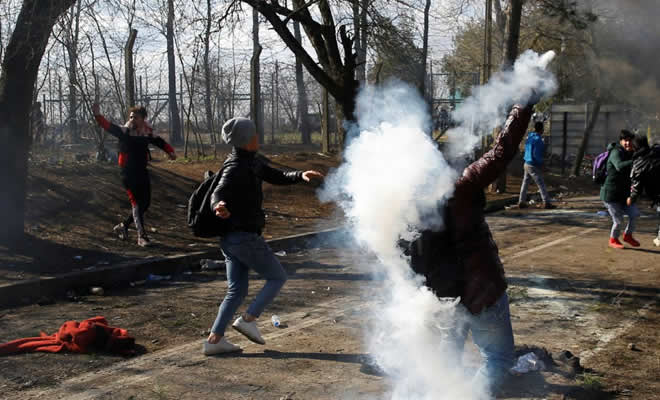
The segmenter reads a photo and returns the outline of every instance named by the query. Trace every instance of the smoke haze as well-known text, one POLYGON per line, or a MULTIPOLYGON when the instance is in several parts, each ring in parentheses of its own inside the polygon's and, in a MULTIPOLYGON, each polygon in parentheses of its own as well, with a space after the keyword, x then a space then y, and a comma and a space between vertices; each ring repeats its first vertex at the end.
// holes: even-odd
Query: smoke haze
MULTIPOLYGON (((385 277, 384 290, 373 311, 373 324, 365 329, 366 341, 370 355, 387 376, 391 389, 388 397, 394 399, 449 400, 486 398, 482 382, 472 381, 473 372, 466 373, 457 361, 461 359, 462 350, 454 348, 446 338, 450 329, 463 323, 463 307, 457 307, 458 299, 439 299, 425 286, 423 277, 414 274, 399 244, 401 239, 414 240, 423 229, 440 229, 443 225, 441 210, 443 205, 452 194, 454 185, 459 173, 451 167, 428 134, 429 118, 426 105, 413 88, 399 82, 393 82, 383 87, 367 87, 360 92, 357 104, 357 123, 349 128, 350 141, 344 152, 345 162, 326 179, 325 185, 319 196, 322 201, 334 201, 340 205, 348 218, 351 232, 358 244, 378 258, 378 265, 373 266, 385 277)), ((474 93, 456 113, 454 118, 463 124, 452 132, 451 157, 468 154, 478 141, 477 129, 465 125, 467 120, 483 130, 493 128, 503 120, 508 107, 516 101, 526 101, 534 90, 538 93, 550 93, 556 86, 554 78, 544 69, 555 54, 549 53, 542 56, 529 52, 522 55, 512 71, 495 76, 488 86, 476 89, 474 93)))

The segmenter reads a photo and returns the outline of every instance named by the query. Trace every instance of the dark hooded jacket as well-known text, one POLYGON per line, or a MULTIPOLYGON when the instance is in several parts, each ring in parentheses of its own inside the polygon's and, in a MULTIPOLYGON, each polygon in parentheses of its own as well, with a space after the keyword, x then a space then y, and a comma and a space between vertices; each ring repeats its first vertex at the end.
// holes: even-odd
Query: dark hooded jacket
POLYGON ((497 247, 485 219, 485 200, 484 189, 502 173, 513 158, 525 133, 532 114, 532 108, 518 105, 513 107, 492 149, 467 167, 455 185, 454 194, 444 209, 445 229, 439 232, 424 231, 420 238, 410 244, 409 252, 413 269, 426 277, 426 285, 439 297, 461 297, 461 301, 473 314, 477 314, 494 303, 506 291, 507 285, 497 247))
POLYGON ((612 203, 625 203, 630 194, 632 158, 632 153, 625 150, 621 144, 615 142, 608 146, 609 155, 607 163, 607 176, 600 190, 600 199, 605 202, 612 203))
POLYGON ((654 204, 660 204, 660 145, 657 144, 652 147, 639 150, 633 154, 633 163, 631 173, 631 192, 630 196, 633 202, 645 191, 647 195, 651 198, 654 204))
POLYGON ((264 157, 258 155, 257 153, 234 147, 224 163, 220 180, 212 195, 210 204, 212 208, 220 201, 224 201, 230 213, 229 222, 229 232, 235 231, 250 232, 261 234, 265 224, 265 214, 262 208, 263 198, 262 181, 277 185, 295 184, 302 181, 302 171, 283 172, 268 165, 264 157))

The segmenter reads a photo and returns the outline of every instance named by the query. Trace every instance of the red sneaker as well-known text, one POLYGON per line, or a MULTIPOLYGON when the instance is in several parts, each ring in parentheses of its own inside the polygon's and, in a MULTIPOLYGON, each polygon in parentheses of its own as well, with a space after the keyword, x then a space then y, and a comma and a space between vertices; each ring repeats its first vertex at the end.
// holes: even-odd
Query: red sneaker
POLYGON ((624 234, 623 239, 624 241, 628 243, 632 246, 634 247, 638 247, 640 246, 640 242, 639 242, 633 238, 632 234, 624 234))
POLYGON ((620 242, 618 238, 614 238, 610 237, 609 243, 609 247, 615 248, 618 249, 623 249, 624 247, 624 245, 620 242))

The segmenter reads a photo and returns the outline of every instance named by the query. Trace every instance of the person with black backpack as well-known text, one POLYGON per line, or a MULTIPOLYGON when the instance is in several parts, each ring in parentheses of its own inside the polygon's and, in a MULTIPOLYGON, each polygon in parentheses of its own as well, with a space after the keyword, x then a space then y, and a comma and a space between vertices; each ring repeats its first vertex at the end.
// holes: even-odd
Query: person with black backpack
POLYGON ((632 142, 635 136, 632 132, 622 129, 618 143, 613 143, 608 146, 609 156, 607 162, 607 175, 600 191, 600 196, 613 220, 609 242, 610 247, 623 250, 624 246, 619 240, 620 228, 623 223, 624 213, 630 218, 624 232, 623 241, 634 247, 639 247, 640 243, 632 237, 635 227, 635 223, 640 214, 635 204, 627 205, 627 200, 630 195, 632 161, 633 149, 632 142))
POLYGON ((225 142, 233 146, 232 151, 225 161, 211 196, 210 206, 218 218, 224 220, 226 227, 221 235, 220 246, 225 258, 228 288, 208 337, 203 346, 203 354, 208 355, 237 351, 241 348, 229 342, 224 337, 225 329, 248 292, 248 273, 251 268, 267 280, 246 312, 233 321, 232 327, 254 342, 260 344, 265 344, 255 321, 276 296, 287 279, 284 269, 261 235, 265 222, 265 215, 262 206, 263 197, 262 181, 278 185, 292 184, 324 177, 321 173, 313 170, 284 172, 268 165, 263 158, 257 155, 258 145, 258 137, 254 123, 246 118, 237 117, 226 122, 222 129, 222 137, 225 142))
MULTIPOLYGON (((633 140, 633 147, 634 151, 633 158, 633 163, 631 173, 631 191, 630 196, 627 200, 627 205, 630 206, 636 203, 636 202, 643 192, 651 199, 653 208, 655 208, 658 219, 660 222, 660 143, 650 147, 647 138, 641 135, 637 135, 633 140)), ((655 246, 660 247, 660 224, 659 222, 656 236, 653 241, 655 246)))

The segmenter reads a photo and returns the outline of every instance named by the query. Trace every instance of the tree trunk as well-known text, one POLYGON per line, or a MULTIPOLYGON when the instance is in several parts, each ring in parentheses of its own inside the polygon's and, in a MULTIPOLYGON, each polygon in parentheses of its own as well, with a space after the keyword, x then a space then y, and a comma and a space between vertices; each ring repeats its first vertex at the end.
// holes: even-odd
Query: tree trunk
POLYGON ((250 84, 251 89, 250 96, 250 114, 251 118, 255 124, 257 132, 259 136, 259 143, 264 144, 264 139, 263 118, 261 96, 260 73, 260 56, 262 49, 262 47, 259 42, 259 26, 258 13, 256 9, 253 9, 253 52, 251 60, 251 77, 250 84))
MULTIPOLYGON (((311 131, 308 120, 308 101, 304 79, 302 61, 296 56, 295 70, 296 82, 298 97, 297 104, 298 124, 298 128, 301 134, 301 140, 303 144, 311 144, 311 131)), ((299 22, 294 21, 294 34, 297 40, 302 43, 302 40, 299 22)))
POLYGON ((418 86, 421 96, 425 99, 427 98, 426 93, 426 68, 428 53, 429 22, 429 13, 431 4, 431 0, 426 0, 424 12, 423 40, 422 47, 422 55, 419 68, 418 86))
POLYGON ((45 50, 52 27, 61 14, 73 4, 75 0, 24 0, 11 37, 7 45, 0 75, 0 140, 2 144, 0 152, 0 160, 2 171, 0 185, 3 189, 0 198, 0 218, 4 225, 0 232, 0 243, 9 246, 20 244, 23 240, 26 185, 28 166, 27 162, 31 138, 29 127, 29 121, 33 92, 38 73, 38 69, 45 50))
POLYGON ((171 131, 169 136, 171 144, 181 144, 182 140, 181 127, 181 123, 177 102, 176 94, 177 94, 175 57, 174 48, 174 7, 173 0, 168 0, 168 15, 166 27, 167 56, 168 64, 168 83, 169 87, 168 96, 168 102, 169 104, 171 121, 170 126, 171 131))
POLYGON ((71 8, 71 24, 74 24, 73 31, 69 34, 67 47, 69 59, 69 72, 68 70, 69 86, 68 101, 69 105, 68 120, 71 142, 76 143, 80 141, 80 134, 76 115, 78 107, 77 97, 78 79, 77 75, 78 52, 79 25, 81 6, 82 1, 78 0, 75 9, 71 8))
POLYGON ((124 50, 125 72, 125 85, 126 99, 128 107, 132 107, 136 105, 135 84, 135 72, 133 58, 133 49, 137 34, 137 30, 131 28, 124 50))
POLYGON ((215 142, 216 144, 214 125, 213 109, 211 99, 212 99, 211 86, 211 69, 209 57, 210 51, 210 44, 212 16, 211 13, 212 9, 211 4, 211 0, 206 1, 207 8, 206 23, 204 39, 204 55, 203 59, 204 69, 205 91, 205 100, 206 121, 212 143, 214 147, 214 155, 215 153, 215 142))
POLYGON ((599 114, 601 106, 602 101, 600 97, 595 100, 594 108, 589 118, 588 124, 584 131, 582 139, 577 151, 575 162, 573 166, 572 175, 575 176, 579 176, 582 162, 585 153, 588 146, 590 136, 592 132, 595 127, 599 114))
MULTIPOLYGON (((504 56, 501 70, 507 70, 512 68, 518 55, 521 17, 522 11, 523 0, 510 0, 509 14, 507 20, 504 48, 504 56)), ((495 183, 491 187, 491 191, 499 193, 503 193, 506 191, 507 173, 506 169, 497 179, 495 183)))

